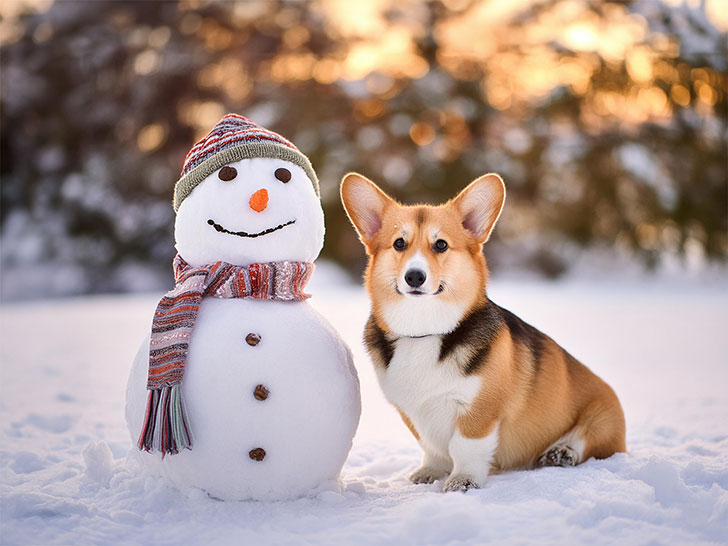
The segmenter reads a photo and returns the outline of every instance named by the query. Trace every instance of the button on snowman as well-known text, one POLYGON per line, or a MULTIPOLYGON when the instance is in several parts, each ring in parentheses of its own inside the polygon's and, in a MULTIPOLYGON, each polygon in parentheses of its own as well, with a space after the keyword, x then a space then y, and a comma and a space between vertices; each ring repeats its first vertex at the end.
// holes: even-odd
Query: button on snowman
POLYGON ((304 495, 326 481, 336 479, 350 449, 360 414, 359 384, 350 351, 332 327, 307 302, 304 287, 313 270, 312 263, 323 246, 324 220, 318 194, 318 180, 309 161, 292 143, 238 115, 228 114, 189 152, 175 190, 175 288, 162 298, 153 318, 151 335, 143 342, 132 367, 127 389, 126 420, 142 464, 180 488, 197 487, 223 500, 282 499, 304 495))

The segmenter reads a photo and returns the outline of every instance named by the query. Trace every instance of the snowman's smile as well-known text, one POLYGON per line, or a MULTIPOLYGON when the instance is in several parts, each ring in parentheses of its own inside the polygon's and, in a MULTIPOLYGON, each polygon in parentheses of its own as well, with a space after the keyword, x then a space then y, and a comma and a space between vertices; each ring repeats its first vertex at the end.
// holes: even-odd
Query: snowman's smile
POLYGON ((218 232, 243 237, 254 238, 272 233, 295 223, 295 219, 281 224, 275 227, 266 229, 256 233, 250 233, 242 231, 236 231, 238 232, 231 231, 225 228, 211 219, 208 219, 207 223, 215 228, 218 232))

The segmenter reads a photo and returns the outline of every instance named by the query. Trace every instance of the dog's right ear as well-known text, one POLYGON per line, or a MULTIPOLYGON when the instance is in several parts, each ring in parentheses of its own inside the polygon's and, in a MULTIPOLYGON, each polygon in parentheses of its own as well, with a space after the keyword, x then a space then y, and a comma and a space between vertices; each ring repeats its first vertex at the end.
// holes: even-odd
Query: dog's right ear
POLYGON ((385 209, 394 201, 387 195, 374 183, 360 174, 352 172, 347 174, 343 177, 340 190, 342 202, 349 218, 354 226, 362 242, 367 247, 382 225, 382 219, 385 209))

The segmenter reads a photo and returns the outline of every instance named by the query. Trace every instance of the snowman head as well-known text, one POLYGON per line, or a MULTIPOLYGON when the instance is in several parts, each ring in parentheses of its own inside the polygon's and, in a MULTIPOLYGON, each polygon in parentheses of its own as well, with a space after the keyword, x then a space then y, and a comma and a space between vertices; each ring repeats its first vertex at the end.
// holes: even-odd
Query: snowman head
POLYGON ((177 215, 175 226, 176 247, 181 257, 193 267, 220 261, 237 265, 247 265, 258 262, 295 261, 313 262, 323 246, 324 218, 318 195, 318 181, 308 159, 291 143, 279 135, 256 125, 241 116, 229 113, 215 127, 212 132, 195 145, 185 161, 182 175, 175 188, 175 208, 177 215))

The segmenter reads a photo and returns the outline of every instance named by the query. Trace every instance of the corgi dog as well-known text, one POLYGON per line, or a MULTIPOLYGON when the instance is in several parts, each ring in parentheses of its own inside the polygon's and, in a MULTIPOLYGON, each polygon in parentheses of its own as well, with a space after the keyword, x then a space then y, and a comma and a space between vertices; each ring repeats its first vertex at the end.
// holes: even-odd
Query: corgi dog
POLYGON ((444 477, 444 492, 481 487, 492 472, 548 466, 573 466, 593 457, 602 459, 626 450, 624 414, 617 396, 608 385, 546 335, 489 299, 486 290, 489 273, 481 247, 489 238, 504 206, 505 186, 498 174, 487 174, 476 179, 452 200, 438 206, 425 205, 407 206, 398 203, 361 174, 349 173, 342 179, 341 190, 342 203, 369 256, 364 281, 371 300, 371 315, 365 327, 364 340, 385 397, 394 405, 423 450, 422 465, 409 476, 413 483, 431 483, 444 477))

